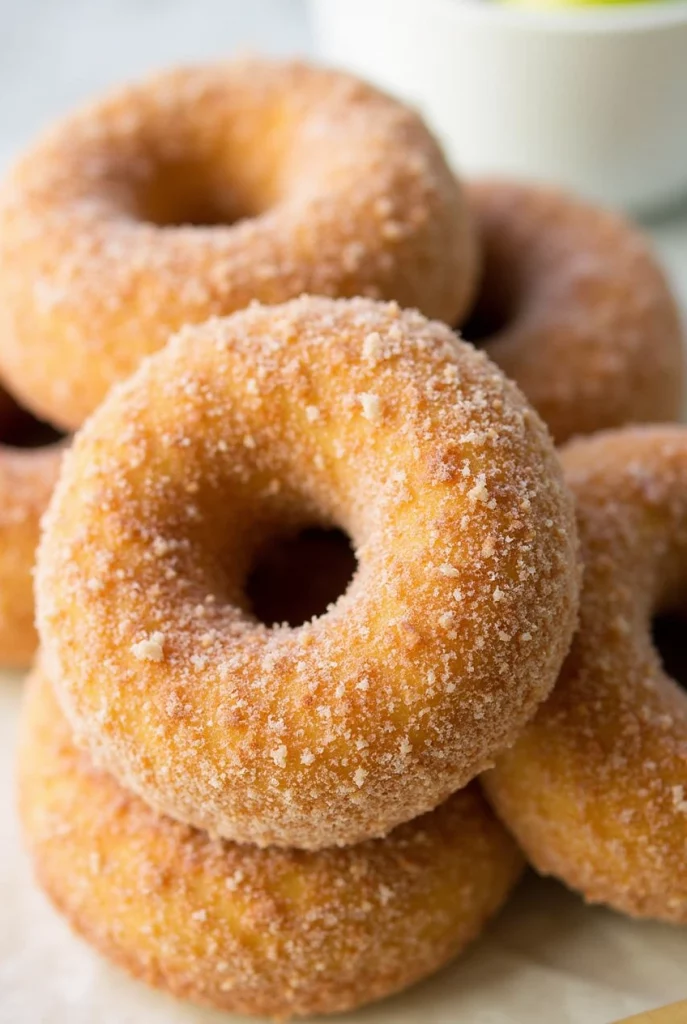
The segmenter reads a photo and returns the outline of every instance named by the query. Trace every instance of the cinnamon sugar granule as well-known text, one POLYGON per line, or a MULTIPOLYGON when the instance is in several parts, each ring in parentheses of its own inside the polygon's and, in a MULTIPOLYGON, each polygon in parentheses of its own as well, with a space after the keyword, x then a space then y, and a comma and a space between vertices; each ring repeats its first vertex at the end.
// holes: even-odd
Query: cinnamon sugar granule
MULTIPOLYGON (((489 495, 483 475, 480 475, 472 488, 468 492, 467 496, 469 501, 474 502, 487 502, 489 495)), ((466 466, 467 474, 465 475, 469 475, 469 468, 466 466)))
POLYGON ((358 396, 362 408, 363 414, 371 423, 378 423, 381 418, 381 402, 377 395, 370 393, 363 393, 358 396))
POLYGON ((481 548, 481 554, 483 558, 491 558, 495 552, 495 539, 491 536, 487 536, 484 541, 481 548))
POLYGON ((286 746, 282 744, 271 752, 271 758, 278 767, 284 768, 286 765, 288 751, 286 746))
POLYGON ((225 884, 230 891, 235 891, 244 879, 244 872, 238 869, 230 875, 226 877, 225 884))
POLYGON ((679 812, 683 813, 687 813, 687 801, 685 798, 685 793, 684 786, 680 784, 673 787, 671 791, 674 805, 679 812))
POLYGON ((131 651, 138 660, 145 660, 157 662, 162 661, 164 657, 164 633, 157 631, 131 646, 131 651))
POLYGON ((374 331, 366 335, 363 342, 363 355, 365 359, 374 360, 380 358, 382 351, 382 340, 381 336, 378 332, 374 331))

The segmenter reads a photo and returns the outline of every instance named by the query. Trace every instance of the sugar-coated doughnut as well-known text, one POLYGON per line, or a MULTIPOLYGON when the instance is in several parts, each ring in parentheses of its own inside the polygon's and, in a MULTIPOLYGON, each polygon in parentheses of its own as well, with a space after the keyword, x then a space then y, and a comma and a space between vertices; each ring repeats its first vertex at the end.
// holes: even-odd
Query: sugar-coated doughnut
POLYGON ((555 690, 516 744, 485 778, 488 795, 536 868, 560 878, 591 901, 604 903, 630 914, 687 923, 687 694, 666 674, 652 636, 652 617, 687 610, 687 427, 630 428, 573 443, 562 452, 566 477, 578 501, 580 536, 585 565, 580 628, 555 690))
POLYGON ((483 279, 475 309, 465 327, 465 337, 478 343, 525 392, 560 444, 572 436, 631 423, 667 421, 680 418, 683 390, 682 330, 678 310, 665 277, 644 236, 620 216, 602 210, 560 191, 497 180, 472 183, 467 192, 478 226, 483 256, 483 279))
POLYGON ((37 572, 38 615, 46 668, 81 743, 126 786, 172 817, 238 841, 315 848, 370 839, 434 807, 486 766, 515 736, 553 686, 575 626, 578 582, 574 512, 548 432, 518 391, 484 355, 457 341, 450 328, 392 304, 306 297, 278 307, 255 307, 184 330, 127 382, 117 387, 85 426, 69 456, 46 519, 37 572), (329 612, 297 628, 269 628, 251 616, 243 588, 255 555, 268 540, 313 525, 339 526, 351 536, 359 566, 348 589, 329 612))
POLYGON ((0 191, 0 306, 4 331, 0 363, 17 393, 40 414, 71 429, 96 407, 114 381, 128 375, 144 355, 161 347, 173 329, 245 307, 253 299, 274 304, 306 293, 391 299, 447 321, 460 317, 470 301, 476 274, 475 238, 464 198, 438 146, 416 113, 349 75, 297 63, 253 58, 212 65, 171 70, 120 90, 64 120, 29 151, 0 191))
POLYGON ((489 810, 476 785, 457 793, 431 814, 404 825, 385 838, 342 849, 313 852, 258 848, 218 840, 155 813, 105 774, 94 770, 85 754, 76 750, 51 689, 38 672, 30 685, 22 722, 19 766, 20 812, 27 844, 39 882, 76 931, 107 956, 140 979, 195 1002, 244 1013, 288 1017, 347 1010, 398 991, 434 971, 473 940, 502 903, 521 872, 522 858, 514 843, 489 810))
POLYGON ((0 666, 18 668, 28 666, 35 652, 37 643, 34 619, 33 581, 32 574, 38 541, 40 520, 46 508, 57 478, 63 452, 63 444, 44 435, 47 429, 22 413, 8 394, 0 388, 0 666))

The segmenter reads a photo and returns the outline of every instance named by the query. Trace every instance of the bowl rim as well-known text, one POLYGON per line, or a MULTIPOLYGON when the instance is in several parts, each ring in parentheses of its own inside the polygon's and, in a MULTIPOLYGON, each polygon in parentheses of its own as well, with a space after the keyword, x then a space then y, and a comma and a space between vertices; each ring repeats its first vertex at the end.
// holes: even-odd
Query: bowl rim
MULTIPOLYGON (((636 0, 629 2, 600 3, 592 1, 588 6, 566 6, 558 8, 539 8, 507 4, 496 0, 421 0, 428 17, 430 8, 436 10, 460 23, 467 20, 474 24, 492 25, 514 30, 530 31, 534 29, 569 34, 610 34, 660 31, 677 26, 687 26, 687 0, 636 0)), ((318 0, 320 4, 333 0, 318 0)))

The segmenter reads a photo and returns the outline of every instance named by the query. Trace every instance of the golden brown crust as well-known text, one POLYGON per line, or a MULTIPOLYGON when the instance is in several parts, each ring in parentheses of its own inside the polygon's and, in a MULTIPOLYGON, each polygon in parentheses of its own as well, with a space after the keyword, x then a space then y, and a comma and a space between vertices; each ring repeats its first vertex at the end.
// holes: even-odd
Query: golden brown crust
POLYGON ((514 844, 489 811, 475 786, 461 792, 432 814, 400 828, 387 838, 350 848, 309 853, 276 849, 262 850, 215 840, 166 818, 157 817, 141 800, 126 793, 109 777, 92 769, 86 755, 77 752, 50 688, 38 671, 29 687, 21 731, 19 770, 20 810, 26 840, 40 884, 76 930, 104 954, 142 980, 187 999, 232 1011, 288 1017, 347 1010, 393 993, 438 968, 479 934, 488 918, 498 909, 521 871, 521 858, 514 844))
POLYGON ((561 452, 567 480, 577 499, 579 528, 585 567, 579 630, 554 692, 515 745, 483 779, 490 799, 537 869, 557 876, 595 902, 602 902, 630 914, 687 923, 687 696, 665 673, 651 638, 651 616, 687 606, 687 427, 632 428, 573 443, 561 452))
MULTIPOLYGON (((562 192, 496 180, 472 183, 468 190, 469 203, 476 217, 483 256, 484 278, 472 325, 482 322, 482 332, 493 327, 479 343, 525 393, 549 427, 558 444, 577 434, 584 434, 629 423, 658 422, 678 419, 682 408, 683 382, 682 328, 679 313, 665 277, 645 237, 620 216, 601 210, 562 192)), ((465 332, 470 338, 470 321, 465 332)))
POLYGON ((15 668, 26 667, 31 661, 38 645, 34 621, 33 579, 32 575, 39 535, 40 520, 47 507, 58 473, 64 445, 54 444, 38 448, 13 447, 14 432, 17 428, 17 408, 10 396, 0 388, 0 665, 15 668))
POLYGON ((32 409, 69 428, 77 427, 115 381, 128 375, 144 355, 162 347, 172 330, 244 307, 253 299, 275 304, 303 293, 390 298, 448 321, 461 315, 470 301, 476 274, 475 237, 465 201, 437 145, 418 116, 398 102, 347 75, 294 62, 247 59, 202 67, 175 69, 120 90, 64 120, 36 144, 5 183, 0 200, 0 305, 4 319, 0 360, 9 381, 32 409))
POLYGON ((37 576, 38 613, 46 668, 81 743, 124 784, 167 814, 238 841, 316 848, 374 837, 434 807, 493 761, 552 688, 575 626, 577 595, 575 516, 549 436, 517 390, 482 353, 458 343, 449 328, 398 306, 364 300, 301 299, 278 307, 257 307, 183 331, 107 399, 78 436, 46 520, 37 576), (351 535, 360 565, 350 587, 329 612, 298 628, 268 628, 250 616, 242 590, 254 553, 268 538, 313 523, 340 525, 351 535))

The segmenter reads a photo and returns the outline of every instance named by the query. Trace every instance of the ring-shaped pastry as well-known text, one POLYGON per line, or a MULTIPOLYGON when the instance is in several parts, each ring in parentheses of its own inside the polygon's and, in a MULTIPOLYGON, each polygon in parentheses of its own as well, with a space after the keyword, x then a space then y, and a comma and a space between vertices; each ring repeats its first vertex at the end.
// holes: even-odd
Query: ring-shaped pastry
POLYGON ((62 121, 28 151, 0 190, 0 365, 13 390, 39 415, 73 430, 97 406, 113 382, 130 374, 143 356, 161 347, 178 327, 241 309, 254 300, 275 304, 305 293, 390 299, 450 322, 461 316, 469 304, 476 277, 476 242, 467 203, 438 146, 416 112, 348 75, 297 63, 252 58, 215 65, 175 69, 117 91, 62 121))
POLYGON ((567 480, 576 497, 584 570, 579 629, 555 690, 516 743, 484 778, 490 799, 536 869, 556 876, 594 902, 601 902, 633 915, 687 923, 687 694, 666 672, 652 635, 652 620, 667 613, 682 614, 684 649, 687 584, 687 427, 630 428, 575 442, 561 451, 567 480))
POLYGON ((450 328, 392 304, 306 297, 278 307, 258 307, 184 330, 127 382, 115 388, 77 436, 46 518, 37 571, 38 616, 46 668, 77 736, 122 783, 171 816, 237 841, 316 848, 379 836, 436 806, 487 766, 511 742, 554 684, 575 627, 578 589, 574 511, 549 434, 519 392, 483 354, 456 340, 450 328), (351 584, 331 610, 296 629, 265 626, 251 615, 244 587, 255 559, 270 540, 312 525, 339 526, 351 537, 359 565, 351 584))

